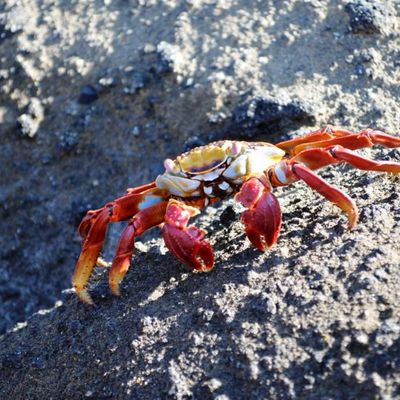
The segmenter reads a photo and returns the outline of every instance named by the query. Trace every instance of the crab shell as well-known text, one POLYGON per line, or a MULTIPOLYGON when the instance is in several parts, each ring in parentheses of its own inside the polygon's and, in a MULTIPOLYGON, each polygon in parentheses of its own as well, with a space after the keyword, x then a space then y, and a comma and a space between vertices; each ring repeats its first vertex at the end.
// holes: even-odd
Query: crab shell
POLYGON ((165 160, 164 164, 166 171, 156 179, 156 187, 167 190, 173 195, 182 198, 194 197, 223 198, 237 191, 240 186, 251 176, 260 176, 272 166, 279 162, 285 154, 283 150, 269 143, 255 142, 220 141, 201 147, 195 148, 190 151, 179 156, 174 160, 169 159, 165 160))

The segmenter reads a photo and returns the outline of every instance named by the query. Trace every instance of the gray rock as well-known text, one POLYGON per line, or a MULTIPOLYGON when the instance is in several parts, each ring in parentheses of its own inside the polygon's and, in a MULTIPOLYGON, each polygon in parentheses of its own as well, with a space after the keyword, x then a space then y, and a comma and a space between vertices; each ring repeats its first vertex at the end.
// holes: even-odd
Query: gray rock
POLYGON ((346 4, 345 9, 350 17, 350 28, 353 33, 370 34, 387 32, 386 31, 394 26, 394 17, 395 13, 388 1, 387 2, 372 0, 357 0, 353 1, 350 1, 346 4))
POLYGON ((268 129, 293 129, 303 124, 311 124, 315 123, 313 107, 308 103, 296 100, 290 101, 284 99, 276 98, 269 96, 255 96, 241 103, 233 112, 232 118, 233 124, 230 128, 231 131, 237 132, 237 135, 250 138, 265 132, 268 129))
POLYGON ((34 138, 40 126, 40 125, 44 118, 44 108, 41 102, 38 98, 31 98, 27 110, 27 112, 19 116, 17 120, 19 129, 22 135, 26 136, 30 138, 34 138))

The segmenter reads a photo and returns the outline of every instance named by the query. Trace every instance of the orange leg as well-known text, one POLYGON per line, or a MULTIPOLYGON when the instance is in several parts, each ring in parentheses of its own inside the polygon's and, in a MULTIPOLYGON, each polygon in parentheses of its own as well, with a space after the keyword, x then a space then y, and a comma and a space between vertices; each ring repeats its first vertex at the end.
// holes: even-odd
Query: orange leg
POLYGON ((317 169, 333 163, 345 162, 358 169, 365 170, 391 173, 398 174, 400 173, 400 163, 388 161, 374 161, 362 156, 351 150, 339 145, 323 148, 318 148, 305 150, 303 151, 292 159, 293 160, 301 162, 312 169, 317 169))
POLYGON ((291 155, 295 154, 294 149, 298 146, 332 139, 336 137, 342 137, 354 134, 353 132, 343 129, 337 128, 330 125, 327 126, 312 132, 306 135, 276 144, 276 146, 282 149, 287 153, 291 155))
POLYGON ((128 271, 130 266, 134 245, 134 239, 142 234, 147 230, 162 223, 163 222, 168 203, 166 200, 160 203, 149 207, 141 211, 130 220, 121 237, 109 274, 109 285, 112 292, 116 295, 120 295, 120 283, 128 271))
MULTIPOLYGON (((362 156, 351 150, 340 145, 335 145, 324 148, 314 148, 306 149, 289 160, 281 160, 270 173, 270 181, 274 186, 286 185, 299 179, 303 180, 307 184, 326 198, 335 204, 347 213, 349 220, 349 228, 351 228, 356 224, 358 216, 357 208, 352 199, 336 187, 331 185, 314 173, 313 170, 332 164, 341 162, 345 162, 361 170, 365 170, 400 174, 400 163, 384 161, 374 161, 362 156)), ((327 142, 339 141, 342 143, 348 139, 352 140, 347 145, 355 147, 366 147, 361 145, 366 142, 366 145, 378 143, 383 143, 387 146, 396 147, 400 146, 400 139, 387 135, 379 133, 364 132, 363 134, 357 135, 351 135, 341 138, 332 140, 327 142)))
POLYGON ((285 186, 300 179, 313 189, 347 213, 349 221, 349 230, 357 223, 358 213, 357 207, 352 199, 338 188, 330 184, 313 172, 310 168, 305 165, 301 164, 295 160, 283 160, 272 169, 269 174, 269 179, 274 186, 285 186))
POLYGON ((131 192, 124 196, 106 205, 102 208, 97 210, 91 211, 84 217, 79 227, 79 232, 83 239, 82 251, 77 262, 72 280, 72 282, 79 297, 85 302, 90 303, 91 301, 85 289, 88 280, 91 275, 103 245, 107 228, 109 222, 115 222, 129 219, 140 211, 165 200, 167 196, 165 192, 157 188, 153 188, 153 183, 139 188, 137 192, 131 192), (143 188, 146 188, 141 192, 139 190, 143 188))
POLYGON ((127 194, 119 198, 97 210, 90 210, 82 220, 79 226, 78 231, 84 241, 92 226, 95 222, 97 218, 106 208, 113 209, 111 213, 117 218, 116 221, 120 221, 131 217, 142 208, 141 204, 145 201, 151 200, 150 196, 158 196, 162 195, 161 191, 155 187, 155 182, 151 182, 151 183, 134 188, 127 189, 127 194), (146 194, 148 198, 145 198, 146 194), (125 215, 121 214, 125 213, 125 215))
POLYGON ((354 133, 350 131, 329 126, 305 136, 284 142, 278 143, 277 146, 293 156, 298 154, 307 149, 316 148, 323 148, 335 145, 339 145, 354 150, 360 148, 371 147, 377 144, 391 148, 400 147, 400 138, 383 133, 383 132, 370 129, 366 129, 358 133, 354 133))
POLYGON ((347 214, 349 223, 348 224, 349 229, 353 228, 357 222, 358 218, 358 208, 352 199, 338 188, 330 184, 307 167, 304 165, 297 163, 293 163, 291 166, 292 173, 299 179, 303 180, 306 184, 343 210, 347 214))
POLYGON ((345 148, 341 146, 334 146, 333 148, 329 149, 330 153, 339 161, 343 161, 351 165, 356 168, 363 170, 376 171, 380 172, 384 172, 396 174, 400 174, 400 163, 393 162, 389 161, 375 161, 359 155, 351 150, 345 148))

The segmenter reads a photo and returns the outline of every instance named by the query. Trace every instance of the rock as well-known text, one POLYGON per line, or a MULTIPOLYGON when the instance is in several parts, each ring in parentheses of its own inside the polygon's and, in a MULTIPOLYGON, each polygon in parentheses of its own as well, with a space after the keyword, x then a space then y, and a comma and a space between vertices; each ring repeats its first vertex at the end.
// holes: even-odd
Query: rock
POLYGON ((141 127, 139 125, 135 125, 132 129, 132 135, 136 137, 140 135, 141 131, 141 127))
POLYGON ((291 101, 286 99, 276 98, 269 96, 257 96, 249 99, 240 104, 233 112, 232 118, 233 124, 229 129, 235 131, 240 136, 251 138, 261 133, 265 133, 271 130, 282 129, 283 127, 292 129, 303 124, 312 124, 316 121, 312 105, 306 102, 295 100, 291 101))
POLYGON ((30 138, 34 138, 37 132, 44 117, 44 108, 41 102, 38 98, 31 98, 29 105, 27 109, 27 112, 19 116, 17 120, 19 129, 23 136, 27 136, 30 138))
POLYGON ((181 49, 177 45, 162 41, 157 45, 157 51, 160 57, 160 68, 158 68, 158 72, 168 72, 171 70, 178 72, 183 68, 184 61, 184 54, 181 49))
POLYGON ((59 141, 59 147, 61 152, 66 153, 70 152, 76 148, 79 143, 80 139, 80 135, 78 132, 74 131, 64 131, 66 132, 61 132, 57 134, 59 141))
POLYGON ((31 116, 27 114, 22 114, 17 120, 19 127, 20 130, 23 135, 32 138, 36 135, 39 125, 32 116, 31 116))
POLYGON ((98 93, 96 89, 96 88, 91 85, 87 85, 83 87, 79 96, 78 101, 80 104, 87 105, 92 103, 98 99, 98 93))
POLYGON ((140 90, 145 87, 146 83, 148 82, 148 78, 144 73, 136 72, 132 74, 131 74, 127 77, 123 79, 123 84, 125 85, 123 90, 125 94, 129 94, 130 95, 135 94, 140 90))
POLYGON ((108 77, 104 77, 100 78, 98 82, 102 87, 109 88, 114 86, 117 84, 117 80, 115 77, 109 76, 108 77))
POLYGON ((358 34, 377 34, 385 32, 394 25, 394 21, 393 21, 395 13, 387 2, 383 2, 374 0, 352 0, 346 4, 345 9, 350 17, 350 27, 352 32, 358 34))
POLYGON ((13 36, 15 33, 4 24, 0 22, 0 44, 7 39, 13 36))
MULTIPOLYGON (((31 16, 28 10, 20 4, 16 3, 9 8, 8 13, 0 15, 0 21, 4 23, 2 31, 7 35, 7 31, 13 33, 23 30, 24 28, 29 22, 31 16)), ((1 34, 1 28, 0 31, 1 34)))

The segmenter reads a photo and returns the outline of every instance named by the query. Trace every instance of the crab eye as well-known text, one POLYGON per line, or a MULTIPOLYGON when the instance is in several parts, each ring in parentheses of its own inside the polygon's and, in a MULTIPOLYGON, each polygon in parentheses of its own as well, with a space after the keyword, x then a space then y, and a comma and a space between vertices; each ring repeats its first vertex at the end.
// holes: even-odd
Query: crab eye
POLYGON ((167 172, 177 172, 176 169, 174 161, 170 159, 165 159, 164 164, 164 166, 167 172))
POLYGON ((232 143, 231 150, 232 155, 236 156, 236 155, 240 154, 242 146, 241 146, 239 142, 236 141, 232 143))
POLYGON ((202 174, 211 171, 215 169, 226 161, 227 157, 226 152, 222 148, 215 146, 211 146, 204 148, 200 149, 196 149, 188 153, 183 156, 178 157, 178 161, 181 168, 184 173, 193 174, 191 175, 202 174))

